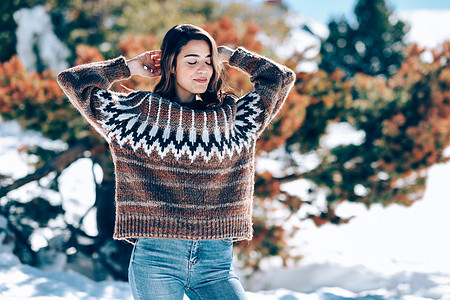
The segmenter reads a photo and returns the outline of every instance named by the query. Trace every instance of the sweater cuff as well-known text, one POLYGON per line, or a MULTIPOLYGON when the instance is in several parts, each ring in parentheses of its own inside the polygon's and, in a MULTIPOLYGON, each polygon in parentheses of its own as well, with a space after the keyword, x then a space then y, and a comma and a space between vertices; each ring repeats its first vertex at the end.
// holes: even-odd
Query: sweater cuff
POLYGON ((121 56, 114 59, 109 60, 105 62, 105 75, 109 82, 113 82, 128 79, 132 76, 129 69, 126 63, 126 61, 125 57, 121 56))
POLYGON ((257 55, 253 53, 242 47, 238 47, 234 52, 230 58, 229 63, 230 66, 237 67, 248 72, 246 68, 248 65, 249 60, 254 56, 257 55))

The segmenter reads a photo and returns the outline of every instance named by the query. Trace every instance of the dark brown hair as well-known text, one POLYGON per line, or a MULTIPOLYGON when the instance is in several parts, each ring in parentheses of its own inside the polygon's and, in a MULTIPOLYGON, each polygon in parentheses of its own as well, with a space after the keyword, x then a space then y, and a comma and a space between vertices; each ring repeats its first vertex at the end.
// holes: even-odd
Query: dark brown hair
POLYGON ((176 67, 177 57, 180 52, 182 47, 192 40, 203 40, 209 45, 211 53, 211 61, 213 68, 213 73, 206 91, 199 95, 202 101, 196 101, 195 106, 202 108, 208 108, 220 106, 224 97, 229 94, 224 92, 223 80, 224 74, 223 66, 219 61, 218 56, 217 45, 215 41, 208 32, 194 25, 187 24, 173 26, 166 34, 163 39, 161 47, 161 76, 159 81, 155 87, 154 92, 163 97, 173 100, 176 96, 176 80, 175 75, 171 70, 176 67))

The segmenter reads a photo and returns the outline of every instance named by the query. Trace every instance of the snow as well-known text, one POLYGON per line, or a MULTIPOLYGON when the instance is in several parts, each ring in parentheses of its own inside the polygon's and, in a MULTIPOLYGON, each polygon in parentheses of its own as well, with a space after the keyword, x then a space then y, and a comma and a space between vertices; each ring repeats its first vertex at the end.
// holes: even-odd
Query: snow
POLYGON ((68 67, 66 60, 70 55, 70 51, 56 36, 53 31, 53 26, 49 16, 46 12, 44 6, 39 5, 30 9, 24 8, 14 13, 14 18, 18 26, 16 30, 17 42, 16 48, 19 58, 28 72, 36 71, 37 56, 33 48, 37 46, 42 64, 56 72, 60 71, 68 67))
POLYGON ((95 282, 85 277, 73 272, 47 272, 28 266, 22 265, 5 247, 1 247, 0 258, 0 298, 5 300, 14 299, 75 299, 132 299, 127 283, 117 282, 95 282))
POLYGON ((450 31, 448 30, 448 26, 450 15, 450 9, 445 10, 420 10, 402 11, 398 14, 400 19, 411 25, 410 30, 406 37, 406 42, 418 42, 422 47, 432 48, 437 47, 441 41, 450 40, 450 31))
MULTIPOLYGON (((448 179, 450 175, 450 163, 434 166, 430 169, 424 198, 410 208, 394 205, 385 208, 375 205, 368 210, 357 204, 347 204, 339 209, 358 216, 347 224, 338 226, 328 225, 318 228, 308 223, 299 231, 296 241, 304 258, 298 267, 283 269, 271 269, 255 276, 251 280, 252 290, 273 289, 281 287, 301 292, 312 291, 327 287, 338 287, 361 297, 365 294, 402 297, 413 296, 434 299, 450 299, 450 262, 448 255, 450 248, 447 229, 450 225, 450 220, 447 216, 450 208, 448 179)), ((337 210, 338 215, 342 215, 341 211, 337 210)))

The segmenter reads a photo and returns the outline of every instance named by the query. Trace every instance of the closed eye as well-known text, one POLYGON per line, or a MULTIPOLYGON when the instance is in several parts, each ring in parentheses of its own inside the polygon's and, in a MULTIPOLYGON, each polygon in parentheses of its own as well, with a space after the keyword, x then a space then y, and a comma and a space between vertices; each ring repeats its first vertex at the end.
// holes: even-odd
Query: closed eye
MULTIPOLYGON (((193 62, 187 62, 189 65, 193 65, 197 64, 197 61, 193 62)), ((212 64, 212 62, 204 62, 209 66, 213 65, 212 64)))

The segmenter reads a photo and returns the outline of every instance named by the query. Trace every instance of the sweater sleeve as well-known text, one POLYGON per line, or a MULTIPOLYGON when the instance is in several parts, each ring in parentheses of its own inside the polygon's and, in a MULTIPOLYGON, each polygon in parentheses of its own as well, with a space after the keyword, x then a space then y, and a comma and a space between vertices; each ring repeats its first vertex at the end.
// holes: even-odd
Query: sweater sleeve
POLYGON ((99 109, 101 105, 98 95, 98 91, 103 90, 109 94, 108 90, 115 81, 127 79, 131 76, 130 71, 127 65, 124 57, 120 57, 110 60, 82 65, 67 69, 58 74, 57 79, 59 85, 67 96, 69 100, 75 107, 89 122, 101 134, 105 137, 105 133, 99 123, 102 119, 102 115, 99 109))
MULTIPOLYGON (((247 95, 240 99, 244 101, 257 99, 257 105, 262 112, 261 118, 258 118, 260 125, 257 134, 258 136, 270 122, 280 109, 293 85, 295 80, 295 73, 288 68, 258 54, 249 51, 244 48, 240 47, 234 51, 229 62, 230 66, 236 67, 250 75, 250 80, 254 86, 254 90, 247 95)), ((242 112, 237 114, 237 117, 248 115, 247 113, 242 112)), ((240 106, 244 108, 250 106, 245 104, 240 106)))

